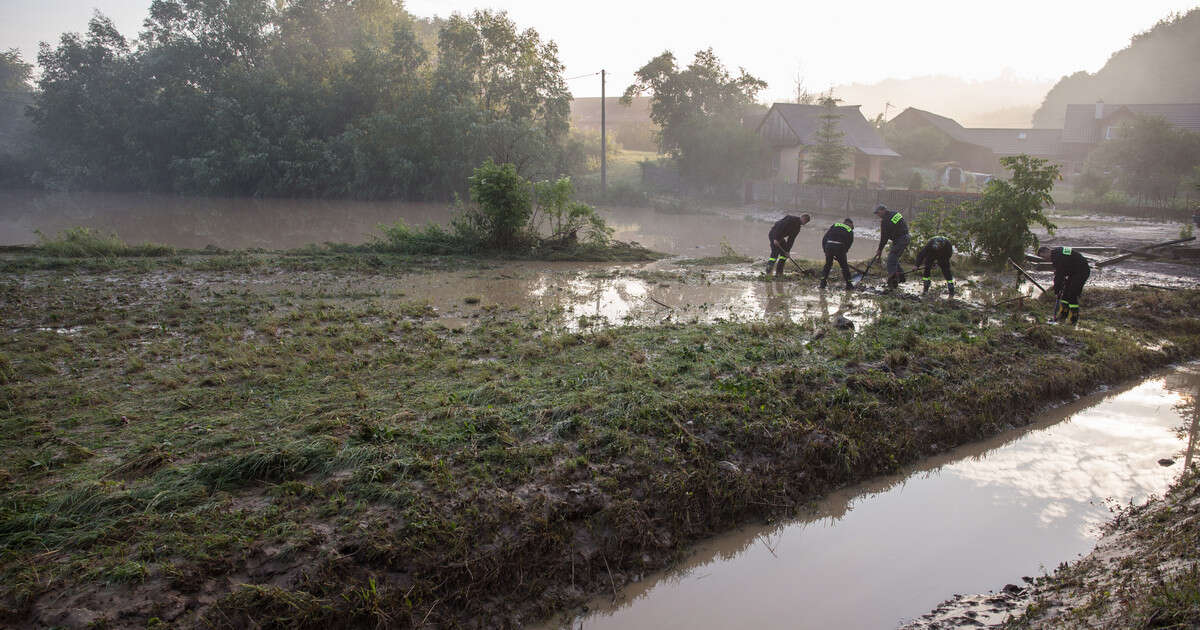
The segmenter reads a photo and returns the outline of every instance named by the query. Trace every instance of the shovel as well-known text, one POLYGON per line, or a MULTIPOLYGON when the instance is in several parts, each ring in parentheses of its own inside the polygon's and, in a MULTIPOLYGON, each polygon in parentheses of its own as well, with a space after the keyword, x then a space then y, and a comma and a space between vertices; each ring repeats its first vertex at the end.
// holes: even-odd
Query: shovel
POLYGON ((880 258, 880 254, 877 253, 868 263, 865 270, 860 274, 858 278, 852 281, 856 288, 861 289, 861 284, 863 280, 869 273, 871 268, 875 261, 880 258))

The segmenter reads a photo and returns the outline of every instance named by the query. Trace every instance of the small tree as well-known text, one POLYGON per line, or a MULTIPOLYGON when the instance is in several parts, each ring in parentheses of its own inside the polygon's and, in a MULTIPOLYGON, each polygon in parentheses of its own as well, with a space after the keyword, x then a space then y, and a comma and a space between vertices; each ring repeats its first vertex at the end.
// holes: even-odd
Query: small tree
POLYGON ((508 249, 518 246, 532 211, 530 196, 530 182, 518 174, 513 164, 497 165, 490 159, 474 170, 473 175, 468 178, 471 201, 478 205, 478 209, 470 214, 471 221, 479 227, 484 238, 497 247, 508 249))
POLYGON ((539 227, 543 221, 548 224, 549 240, 563 242, 575 238, 582 230, 584 241, 598 245, 607 245, 613 232, 592 206, 573 200, 574 188, 570 178, 564 177, 554 181, 543 181, 536 184, 538 209, 543 215, 530 221, 539 227))
POLYGON ((839 129, 839 122, 841 115, 837 110, 838 100, 829 95, 819 101, 825 111, 819 116, 821 123, 816 135, 816 143, 811 152, 812 157, 809 163, 809 169, 812 175, 812 182, 823 184, 839 184, 842 172, 851 164, 848 148, 843 143, 844 132, 839 129))
POLYGON ((986 187, 981 198, 975 205, 970 224, 970 233, 980 256, 987 261, 998 264, 1008 258, 1019 259, 1027 248, 1037 247, 1038 239, 1030 229, 1032 224, 1042 225, 1052 234, 1056 227, 1044 214, 1044 208, 1054 202, 1050 193, 1055 181, 1061 179, 1059 166, 1044 159, 1023 155, 1000 158, 1001 165, 1012 172, 1010 181, 992 180, 986 187))

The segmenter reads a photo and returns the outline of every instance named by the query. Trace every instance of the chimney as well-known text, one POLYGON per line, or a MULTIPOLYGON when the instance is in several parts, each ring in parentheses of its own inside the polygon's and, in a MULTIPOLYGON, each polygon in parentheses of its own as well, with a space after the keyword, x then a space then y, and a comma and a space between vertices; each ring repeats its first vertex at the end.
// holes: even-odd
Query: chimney
POLYGON ((1103 119, 1104 115, 1104 103, 1102 99, 1098 99, 1095 105, 1095 119, 1099 120, 1103 119))

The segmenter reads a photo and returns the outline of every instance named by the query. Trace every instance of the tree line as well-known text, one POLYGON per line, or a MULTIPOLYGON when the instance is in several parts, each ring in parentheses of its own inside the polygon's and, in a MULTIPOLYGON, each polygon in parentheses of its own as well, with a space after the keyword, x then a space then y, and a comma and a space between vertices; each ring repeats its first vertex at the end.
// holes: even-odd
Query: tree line
POLYGON ((65 33, 55 46, 43 44, 37 59, 42 71, 32 98, 33 143, 25 162, 32 183, 53 188, 154 191, 214 195, 327 196, 371 198, 445 199, 464 189, 472 170, 487 159, 513 164, 526 177, 548 178, 566 172, 586 154, 568 135, 569 97, 556 47, 532 29, 519 30, 505 13, 484 10, 436 21, 417 20, 393 0, 154 0, 137 40, 128 41, 105 16, 95 16, 84 34, 65 33))

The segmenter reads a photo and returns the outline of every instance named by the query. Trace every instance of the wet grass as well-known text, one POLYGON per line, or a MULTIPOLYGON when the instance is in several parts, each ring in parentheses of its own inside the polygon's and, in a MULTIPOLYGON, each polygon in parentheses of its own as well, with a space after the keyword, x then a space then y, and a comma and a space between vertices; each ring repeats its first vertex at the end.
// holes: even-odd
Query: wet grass
MULTIPOLYGON (((878 321, 851 334, 824 322, 676 324, 567 331, 536 313, 490 310, 461 331, 444 328, 420 301, 393 303, 353 288, 358 267, 343 267, 336 254, 296 254, 305 268, 326 263, 349 277, 344 294, 203 289, 203 262, 283 254, 216 254, 141 266, 46 268, 29 274, 14 255, 0 277, 0 531, 0 623, 71 626, 67 608, 93 611, 96 621, 237 627, 518 626, 668 563, 699 538, 752 519, 785 516, 839 485, 890 472, 933 453, 1028 422, 1040 406, 1200 353, 1199 291, 1090 291, 1081 327, 1048 327, 1023 308, 990 317, 944 304, 880 298, 878 321), (183 282, 152 280, 166 268, 183 282)), ((217 269, 270 283, 260 267, 219 263, 217 269)))

